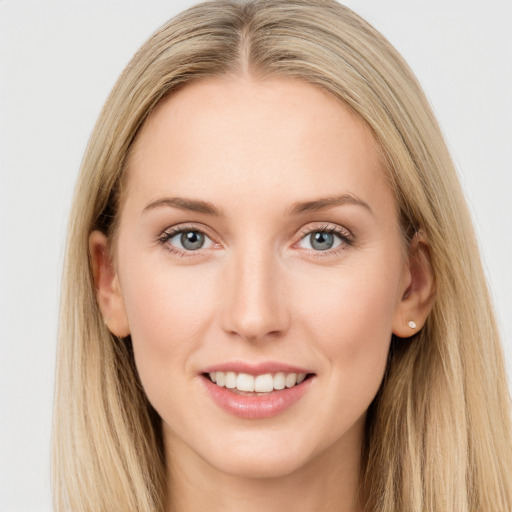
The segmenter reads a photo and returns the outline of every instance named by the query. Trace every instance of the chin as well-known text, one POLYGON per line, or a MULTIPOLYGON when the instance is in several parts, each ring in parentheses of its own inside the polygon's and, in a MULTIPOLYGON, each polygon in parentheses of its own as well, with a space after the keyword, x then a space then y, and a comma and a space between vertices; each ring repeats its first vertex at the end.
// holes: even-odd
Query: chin
POLYGON ((198 448, 204 448, 204 452, 198 452, 199 456, 208 462, 210 466, 225 474, 239 477, 259 479, 268 479, 284 477, 308 468, 318 457, 331 451, 332 441, 324 445, 325 438, 315 439, 315 434, 311 431, 293 434, 289 429, 281 429, 276 425, 269 429, 255 428, 243 433, 231 431, 223 440, 214 444, 214 440, 210 439, 207 445, 198 448))
POLYGON ((261 450, 259 456, 251 456, 245 453, 237 456, 237 454, 231 452, 230 457, 222 460, 216 460, 210 462, 216 469, 228 475, 250 479, 266 479, 281 478, 294 473, 307 465, 308 459, 303 459, 293 454, 271 454, 261 450))

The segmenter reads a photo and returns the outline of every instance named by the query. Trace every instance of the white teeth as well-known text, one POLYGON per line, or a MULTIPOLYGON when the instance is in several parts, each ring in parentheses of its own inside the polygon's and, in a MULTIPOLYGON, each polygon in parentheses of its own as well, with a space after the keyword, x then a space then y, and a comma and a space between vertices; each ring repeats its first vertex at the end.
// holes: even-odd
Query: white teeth
POLYGON ((236 388, 237 384, 237 377, 235 372, 226 372, 225 377, 225 387, 231 389, 232 389, 236 388))
POLYGON ((209 374, 210 379, 220 387, 225 387, 229 389, 235 389, 245 392, 267 393, 276 390, 281 390, 285 388, 290 388, 303 382, 306 377, 306 373, 290 373, 278 372, 274 375, 270 373, 254 376, 245 373, 225 372, 216 371, 209 374))
POLYGON ((263 374, 265 375, 260 375, 255 378, 254 388, 256 392, 271 392, 273 389, 273 376, 270 374, 263 374))
POLYGON ((236 388, 241 391, 252 392, 254 391, 255 380, 253 376, 247 374, 241 373, 237 375, 237 383, 236 388))
POLYGON ((296 383, 297 378, 297 374, 295 373, 291 373, 286 375, 285 382, 286 387, 289 388, 293 387, 296 383))
POLYGON ((225 385, 225 373, 223 372, 216 372, 216 384, 221 387, 224 387, 225 385))
POLYGON ((285 374, 281 372, 279 372, 275 374, 273 387, 277 390, 281 390, 285 388, 285 374))

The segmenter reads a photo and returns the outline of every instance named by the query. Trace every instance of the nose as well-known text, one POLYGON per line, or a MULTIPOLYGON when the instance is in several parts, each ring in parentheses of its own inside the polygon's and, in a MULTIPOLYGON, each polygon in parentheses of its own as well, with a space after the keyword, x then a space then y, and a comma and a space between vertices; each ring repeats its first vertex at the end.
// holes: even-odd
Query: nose
POLYGON ((289 317, 285 301, 282 274, 279 270, 279 262, 268 252, 261 250, 261 247, 246 247, 244 251, 234 255, 227 271, 227 279, 224 290, 226 299, 223 314, 223 329, 231 335, 236 335, 248 341, 253 341, 278 338, 288 329, 289 317))

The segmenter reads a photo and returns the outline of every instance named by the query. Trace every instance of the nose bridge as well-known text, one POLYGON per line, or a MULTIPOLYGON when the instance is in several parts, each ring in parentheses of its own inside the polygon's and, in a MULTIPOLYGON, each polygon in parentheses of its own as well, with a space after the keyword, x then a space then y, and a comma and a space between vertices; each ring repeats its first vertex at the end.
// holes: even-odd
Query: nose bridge
POLYGON ((276 336, 287 328, 287 314, 280 287, 281 278, 278 267, 279 263, 271 251, 252 241, 244 244, 233 252, 229 267, 227 289, 228 298, 224 315, 224 327, 226 331, 237 334, 246 340, 255 340, 263 338, 268 335, 276 336))

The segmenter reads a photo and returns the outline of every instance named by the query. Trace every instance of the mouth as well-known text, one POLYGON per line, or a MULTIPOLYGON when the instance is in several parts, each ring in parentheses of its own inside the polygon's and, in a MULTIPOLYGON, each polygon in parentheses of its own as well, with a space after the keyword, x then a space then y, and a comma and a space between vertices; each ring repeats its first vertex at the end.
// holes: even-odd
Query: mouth
POLYGON ((203 377, 207 379, 218 387, 228 390, 235 394, 243 396, 267 396, 275 392, 297 387, 307 380, 312 378, 315 374, 311 373, 282 372, 268 373, 253 375, 247 373, 230 371, 213 371, 215 372, 203 373, 203 377))
POLYGON ((285 368, 281 365, 268 365, 264 368, 257 369, 243 364, 239 371, 235 371, 237 364, 234 368, 219 370, 213 368, 199 374, 208 394, 218 406, 228 413, 245 419, 256 420, 274 417, 293 407, 304 395, 308 395, 316 378, 316 373, 307 373, 297 368, 285 368))

